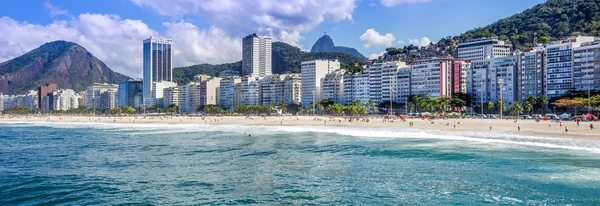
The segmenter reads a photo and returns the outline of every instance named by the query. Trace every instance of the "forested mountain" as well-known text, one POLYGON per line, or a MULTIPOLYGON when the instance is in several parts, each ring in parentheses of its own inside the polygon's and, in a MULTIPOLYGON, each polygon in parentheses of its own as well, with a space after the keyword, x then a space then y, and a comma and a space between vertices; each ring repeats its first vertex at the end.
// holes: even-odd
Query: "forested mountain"
POLYGON ((56 83, 59 89, 72 89, 76 91, 82 91, 94 83, 119 83, 128 77, 111 70, 102 62, 84 48, 72 42, 60 41, 53 41, 45 44, 23 55, 2 63, 0 63, 0 91, 4 94, 23 94, 28 90, 35 89, 39 86, 48 83, 56 83))
MULTIPOLYGON (((342 65, 365 62, 365 59, 351 55, 338 52, 316 52, 316 53, 304 51, 297 47, 281 42, 274 42, 272 46, 272 63, 273 73, 277 74, 288 73, 299 73, 301 61, 306 61, 320 59, 338 59, 342 65)), ((202 64, 185 67, 173 68, 173 80, 179 84, 185 84, 191 81, 197 74, 205 74, 215 76, 220 72, 226 70, 241 71, 241 61, 236 62, 216 65, 206 64, 202 64)))
MULTIPOLYGON (((455 55, 456 46, 459 42, 470 39, 484 37, 497 37, 501 40, 507 40, 513 44, 514 48, 521 49, 534 46, 534 43, 546 43, 550 41, 560 39, 569 36, 583 35, 598 36, 600 31, 600 0, 549 0, 522 12, 500 20, 489 25, 473 29, 456 36, 450 36, 440 39, 436 44, 428 46, 433 50, 437 52, 436 56, 455 55)), ((409 51, 394 48, 388 50, 395 54, 399 52, 408 53, 409 51)))

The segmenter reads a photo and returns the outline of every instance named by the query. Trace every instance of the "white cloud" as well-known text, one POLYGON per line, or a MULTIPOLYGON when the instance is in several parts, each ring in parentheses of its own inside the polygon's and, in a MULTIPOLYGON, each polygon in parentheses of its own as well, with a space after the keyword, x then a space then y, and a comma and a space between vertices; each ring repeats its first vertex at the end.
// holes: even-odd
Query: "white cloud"
POLYGON ((72 16, 68 14, 68 10, 66 9, 61 9, 61 8, 54 5, 48 0, 46 0, 44 4, 44 8, 48 9, 50 12, 50 16, 66 15, 72 17, 72 16))
POLYGON ((430 0, 381 0, 381 4, 387 7, 391 7, 396 6, 402 4, 409 4, 424 3, 432 1, 430 0))
POLYGON ((402 45, 402 44, 406 43, 404 41, 400 40, 398 41, 397 42, 397 43, 402 45))
POLYGON ((420 39, 411 39, 410 38, 409 43, 417 46, 425 46, 430 44, 431 42, 431 40, 427 37, 423 37, 420 39))
POLYGON ((372 46, 377 47, 391 47, 396 39, 392 34, 388 33, 384 35, 382 35, 378 32, 371 28, 371 29, 366 30, 366 32, 360 36, 360 40, 364 47, 368 48, 372 46))
POLYGON ((372 60, 372 59, 376 59, 381 56, 382 56, 386 53, 384 50, 383 52, 376 54, 378 53, 371 53, 373 54, 369 55, 369 59, 372 60))
POLYGON ((277 40, 284 41, 293 45, 298 45, 298 41, 302 38, 300 33, 310 31, 323 22, 329 20, 336 22, 344 20, 352 21, 352 13, 355 7, 355 0, 322 0, 318 1, 312 0, 290 1, 269 0, 253 1, 219 0, 207 0, 203 1, 189 0, 175 0, 171 1, 155 0, 132 0, 137 6, 146 6, 155 10, 158 14, 166 16, 179 17, 186 15, 200 15, 210 25, 221 30, 227 35, 240 38, 246 34, 254 33, 259 30, 264 31, 270 31, 270 33, 258 33, 262 35, 270 35, 277 40))
POLYGON ((224 32, 218 28, 212 27, 208 29, 200 29, 188 22, 179 22, 177 23, 164 23, 163 25, 167 28, 166 32, 166 36, 173 39, 174 43, 173 52, 173 56, 174 66, 187 66, 200 63, 217 63, 232 62, 241 60, 242 55, 241 40, 240 38, 232 38, 224 34, 224 32))

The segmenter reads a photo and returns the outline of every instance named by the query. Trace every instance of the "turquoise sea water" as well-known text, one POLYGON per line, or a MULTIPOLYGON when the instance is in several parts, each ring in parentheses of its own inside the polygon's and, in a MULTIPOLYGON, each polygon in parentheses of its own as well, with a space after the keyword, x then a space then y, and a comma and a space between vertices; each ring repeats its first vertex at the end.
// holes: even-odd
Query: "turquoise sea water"
POLYGON ((175 205, 206 204, 300 204, 431 205, 444 204, 495 205, 499 204, 536 205, 551 204, 600 205, 600 141, 589 141, 528 137, 506 132, 447 132, 389 128, 310 127, 303 126, 287 127, 182 125, 130 124, 0 123, 0 205, 52 205, 56 204, 79 205, 101 204, 105 205, 128 204, 175 205))

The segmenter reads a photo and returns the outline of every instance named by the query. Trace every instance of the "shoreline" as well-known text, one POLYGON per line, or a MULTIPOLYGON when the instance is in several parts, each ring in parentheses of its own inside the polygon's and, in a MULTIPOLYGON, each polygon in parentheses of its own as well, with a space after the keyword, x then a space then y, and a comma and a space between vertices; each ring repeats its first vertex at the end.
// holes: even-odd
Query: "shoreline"
POLYGON ((533 120, 517 120, 519 121, 500 119, 438 119, 431 121, 430 120, 414 119, 386 121, 379 117, 369 117, 368 122, 365 119, 358 121, 349 122, 347 118, 341 117, 313 116, 274 116, 268 117, 252 116, 248 117, 242 116, 226 116, 220 117, 212 116, 198 117, 176 116, 147 116, 109 117, 87 116, 20 116, 10 117, 6 115, 0 117, 0 123, 7 122, 37 122, 70 123, 78 122, 85 123, 120 123, 124 124, 133 123, 152 124, 156 123, 173 124, 193 124, 226 125, 271 126, 313 126, 348 127, 381 128, 385 127, 398 128, 405 128, 444 131, 473 131, 478 132, 493 131, 508 132, 512 134, 518 134, 526 136, 545 137, 564 139, 593 140, 600 140, 600 135, 599 122, 581 122, 579 126, 574 122, 560 122, 544 121, 536 122, 533 120), (591 130, 589 128, 590 123, 594 125, 595 129, 591 130), (565 133, 565 126, 569 131, 565 133))

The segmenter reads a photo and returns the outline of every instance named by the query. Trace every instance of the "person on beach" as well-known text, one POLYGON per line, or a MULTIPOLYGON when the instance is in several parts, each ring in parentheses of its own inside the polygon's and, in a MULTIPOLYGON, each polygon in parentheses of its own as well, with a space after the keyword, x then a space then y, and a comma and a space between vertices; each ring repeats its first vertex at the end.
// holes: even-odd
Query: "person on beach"
POLYGON ((594 127, 592 123, 591 122, 589 128, 590 126, 590 130, 594 129, 594 127))
POLYGON ((565 133, 569 132, 568 131, 568 126, 565 126, 565 133))
POLYGON ((518 126, 518 132, 520 132, 520 126, 518 126))

